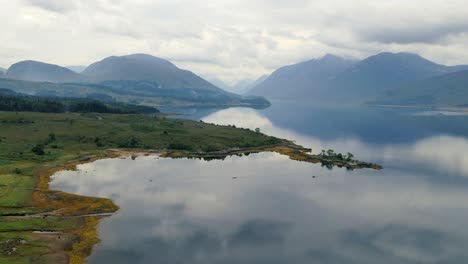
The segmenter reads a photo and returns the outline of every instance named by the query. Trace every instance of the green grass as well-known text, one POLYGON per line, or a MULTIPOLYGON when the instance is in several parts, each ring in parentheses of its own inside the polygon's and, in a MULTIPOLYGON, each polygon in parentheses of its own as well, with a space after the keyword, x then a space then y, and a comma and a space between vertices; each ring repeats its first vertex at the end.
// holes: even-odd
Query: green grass
POLYGON ((10 255, 1 254, 2 252, 0 252, 0 260, 0 264, 11 264, 38 263, 48 263, 46 258, 37 257, 50 252, 50 251, 46 242, 35 239, 33 237, 30 233, 22 232, 0 232, 0 251, 1 251, 8 250, 6 249, 12 246, 6 246, 10 243, 13 243, 17 250, 10 255), (24 243, 20 242, 24 240, 24 243))
POLYGON ((33 177, 13 174, 2 174, 0 177, 0 207, 15 207, 22 206, 22 207, 30 205, 29 196, 31 192, 34 187, 35 182, 33 177))
POLYGON ((79 218, 60 218, 56 217, 38 218, 26 218, 4 217, 0 217, 0 232, 9 232, 21 230, 30 231, 57 231, 73 229, 78 224, 79 218))

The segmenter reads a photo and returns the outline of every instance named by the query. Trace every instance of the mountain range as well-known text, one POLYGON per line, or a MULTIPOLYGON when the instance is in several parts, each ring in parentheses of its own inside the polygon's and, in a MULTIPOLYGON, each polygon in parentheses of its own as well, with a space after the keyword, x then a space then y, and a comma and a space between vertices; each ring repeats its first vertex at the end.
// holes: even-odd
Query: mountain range
MULTIPOLYGON (((319 59, 315 59, 280 68, 274 72, 262 83, 251 90, 248 94, 265 96, 270 99, 308 100, 312 102, 338 102, 342 103, 349 102, 367 102, 371 101, 393 103, 393 99, 399 102, 429 104, 432 100, 415 100, 416 95, 420 98, 432 96, 434 90, 443 89, 448 83, 460 85, 455 89, 451 89, 452 93, 458 92, 453 97, 463 97, 467 99, 454 101, 444 100, 444 104, 449 105, 460 104, 460 101, 468 101, 468 86, 461 84, 463 73, 453 74, 468 69, 467 65, 455 66, 446 66, 432 62, 418 55, 409 53, 392 53, 386 52, 371 56, 361 61, 343 58, 332 55, 327 55, 319 59), (423 88, 431 83, 433 91, 423 88), (405 100, 404 96, 412 96, 412 100, 405 100)), ((442 100, 433 100, 434 103, 442 103, 442 100)))
POLYGON ((133 54, 133 55, 109 57, 90 65, 80 73, 75 72, 67 68, 56 65, 34 61, 24 61, 13 64, 7 71, 4 79, 0 80, 0 88, 6 88, 29 94, 43 94, 57 96, 86 96, 99 94, 99 98, 108 96, 120 100, 137 102, 141 104, 172 105, 235 105, 258 106, 268 106, 269 102, 264 98, 256 96, 242 96, 224 91, 193 73, 179 68, 169 61, 146 54, 133 54))
POLYGON ((182 105, 245 106, 264 107, 270 104, 264 97, 271 99, 304 100, 314 103, 366 103, 396 105, 421 105, 468 106, 468 65, 447 66, 435 63, 418 55, 409 53, 394 53, 384 52, 359 60, 339 57, 331 54, 318 58, 279 68, 268 76, 263 76, 257 80, 243 80, 233 86, 228 86, 217 80, 207 81, 192 72, 181 69, 169 61, 149 55, 141 54, 109 57, 90 65, 80 73, 61 66, 30 60, 14 63, 4 74, 0 75, 0 87, 32 95, 83 97, 105 100, 115 100, 146 105, 182 105), (218 86, 239 93, 247 92, 245 96, 222 90, 218 86))

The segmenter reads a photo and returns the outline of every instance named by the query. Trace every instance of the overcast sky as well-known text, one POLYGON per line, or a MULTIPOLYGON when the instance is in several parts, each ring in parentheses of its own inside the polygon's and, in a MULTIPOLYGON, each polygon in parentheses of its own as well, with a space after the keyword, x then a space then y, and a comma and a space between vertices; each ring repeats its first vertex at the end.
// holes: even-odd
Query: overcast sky
POLYGON ((404 51, 418 53, 429 59, 445 64, 468 64, 468 0, 309 0, 100 0, 0 0, 1 39, 0 44, 0 68, 21 60, 32 59, 62 65, 87 65, 108 56, 138 53, 147 53, 170 60, 180 67, 191 70, 207 79, 218 78, 230 83, 245 78, 255 78, 284 65, 322 56, 327 53, 362 58, 383 51, 404 51))

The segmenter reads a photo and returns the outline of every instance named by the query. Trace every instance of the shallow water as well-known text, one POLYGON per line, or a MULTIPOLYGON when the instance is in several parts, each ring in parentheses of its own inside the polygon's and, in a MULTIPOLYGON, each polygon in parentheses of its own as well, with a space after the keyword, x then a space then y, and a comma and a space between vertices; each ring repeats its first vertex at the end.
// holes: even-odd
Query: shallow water
POLYGON ((192 118, 207 122, 261 129, 265 133, 296 140, 300 144, 318 150, 331 148, 343 152, 352 152, 359 159, 380 163, 386 168, 382 171, 368 170, 347 171, 343 169, 326 170, 319 165, 293 161, 279 154, 265 153, 214 161, 142 157, 135 159, 107 159, 79 166, 79 172, 57 172, 52 182, 52 188, 80 194, 112 198, 121 208, 117 214, 101 222, 99 229, 102 241, 89 259, 88 263, 467 263, 468 253, 465 249, 468 242, 468 231, 465 227, 468 220, 468 131, 468 117, 460 115, 431 115, 417 109, 390 109, 359 107, 321 107, 275 102, 272 107, 264 110, 256 110, 244 108, 190 110, 192 118))

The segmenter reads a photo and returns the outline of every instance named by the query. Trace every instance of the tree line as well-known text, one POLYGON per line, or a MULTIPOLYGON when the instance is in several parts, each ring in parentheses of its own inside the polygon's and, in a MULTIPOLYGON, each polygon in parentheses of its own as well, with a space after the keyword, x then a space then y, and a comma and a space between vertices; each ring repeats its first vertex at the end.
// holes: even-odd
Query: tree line
POLYGON ((156 108, 145 106, 127 104, 115 102, 104 102, 92 99, 80 98, 55 98, 32 96, 16 94, 11 94, 0 93, 0 111, 13 111, 20 112, 24 111, 31 112, 61 113, 66 112, 74 112, 85 113, 89 112, 100 113, 130 114, 143 113, 152 113, 159 112, 156 108))

